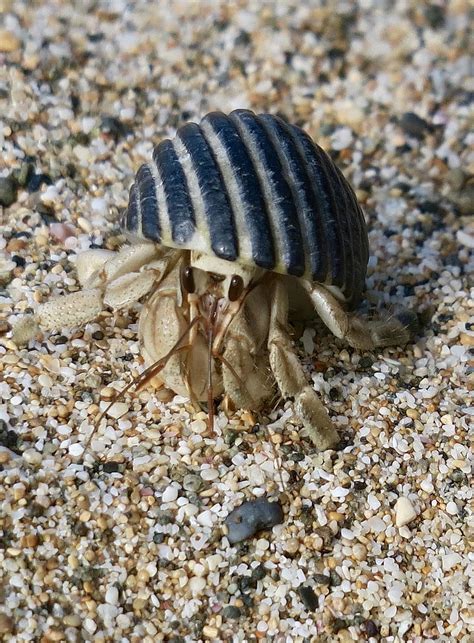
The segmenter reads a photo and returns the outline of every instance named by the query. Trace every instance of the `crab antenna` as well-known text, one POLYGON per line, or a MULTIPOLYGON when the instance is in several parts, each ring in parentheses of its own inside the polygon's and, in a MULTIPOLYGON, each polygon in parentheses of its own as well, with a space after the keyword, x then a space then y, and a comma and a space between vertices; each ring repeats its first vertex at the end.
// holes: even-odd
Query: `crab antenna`
POLYGON ((135 385, 142 387, 147 383, 163 369, 171 357, 178 352, 188 349, 188 345, 180 347, 181 343, 200 318, 196 317, 188 325, 185 330, 167 354, 148 367, 137 376, 122 389, 116 393, 111 401, 101 413, 94 423, 94 428, 84 444, 84 449, 87 448, 99 424, 112 405, 121 400, 128 391, 135 385))

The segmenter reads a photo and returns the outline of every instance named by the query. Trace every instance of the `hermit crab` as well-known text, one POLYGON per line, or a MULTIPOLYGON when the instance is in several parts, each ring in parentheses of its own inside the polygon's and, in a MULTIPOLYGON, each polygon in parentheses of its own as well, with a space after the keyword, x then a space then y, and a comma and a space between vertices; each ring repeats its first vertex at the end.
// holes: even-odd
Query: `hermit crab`
POLYGON ((161 141, 154 149, 151 161, 141 166, 131 187, 128 207, 123 217, 123 229, 131 243, 117 252, 91 249, 78 256, 77 271, 82 290, 41 304, 33 317, 21 319, 13 335, 22 342, 39 331, 83 324, 95 318, 106 306, 117 310, 143 299, 139 323, 139 336, 146 366, 141 383, 158 375, 168 388, 197 402, 207 402, 212 424, 214 400, 220 397, 228 410, 246 408, 256 411, 274 395, 275 382, 283 398, 294 398, 296 413, 319 449, 333 448, 338 442, 338 434, 322 402, 308 381, 293 346, 288 325, 289 314, 302 316, 312 309, 335 335, 360 350, 409 342, 417 317, 407 312, 384 321, 366 322, 349 313, 358 305, 364 289, 368 255, 368 239, 364 217, 352 189, 328 155, 304 131, 274 115, 237 110, 227 115, 216 111, 205 116, 199 124, 189 123, 179 129, 174 139, 161 141))

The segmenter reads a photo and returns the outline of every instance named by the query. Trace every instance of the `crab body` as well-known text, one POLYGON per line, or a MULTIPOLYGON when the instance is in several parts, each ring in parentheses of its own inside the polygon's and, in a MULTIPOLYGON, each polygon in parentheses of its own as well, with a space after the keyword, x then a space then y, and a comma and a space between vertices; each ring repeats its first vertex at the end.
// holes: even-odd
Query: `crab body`
POLYGON ((406 313, 385 322, 365 322, 347 314, 360 300, 364 288, 368 256, 368 241, 364 218, 353 191, 328 155, 301 130, 274 116, 239 109, 230 114, 210 113, 199 123, 182 126, 173 140, 164 140, 155 147, 152 160, 139 169, 130 191, 129 203, 123 219, 123 229, 132 242, 118 253, 96 250, 79 255, 77 268, 82 290, 41 305, 33 319, 20 320, 13 335, 19 342, 27 340, 38 328, 49 329, 84 323, 96 317, 105 306, 118 310, 144 298, 138 330, 148 373, 158 374, 168 388, 197 402, 207 401, 212 414, 214 398, 224 398, 227 409, 247 407, 256 410, 274 395, 275 381, 282 396, 295 399, 295 409, 316 445, 323 449, 336 446, 338 435, 314 389, 308 382, 293 347, 288 328, 289 300, 297 300, 299 310, 312 308, 335 335, 357 348, 368 349, 408 341, 415 327, 416 316, 406 313))

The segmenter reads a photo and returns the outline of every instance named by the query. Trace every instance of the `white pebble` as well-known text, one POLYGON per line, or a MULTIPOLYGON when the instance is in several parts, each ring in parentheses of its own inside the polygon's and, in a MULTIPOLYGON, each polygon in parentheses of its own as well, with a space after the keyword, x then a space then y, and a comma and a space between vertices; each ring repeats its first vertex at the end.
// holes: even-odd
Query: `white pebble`
POLYGON ((207 423, 203 420, 195 420, 190 423, 190 428, 192 432, 199 434, 204 433, 207 429, 207 423))
POLYGON ((395 522, 397 527, 401 527, 408 524, 412 521, 417 517, 417 513, 413 505, 409 499, 405 497, 399 497, 396 503, 395 508, 395 522))
POLYGON ((166 503, 168 502, 172 502, 176 500, 178 496, 178 489, 170 484, 164 491, 162 495, 162 502, 166 503))
POLYGON ((93 198, 91 201, 91 207, 93 211, 94 212, 98 214, 106 214, 107 212, 108 206, 106 201, 102 198, 93 198))
POLYGON ((205 578, 196 576, 190 579, 188 585, 191 592, 194 596, 200 595, 206 587, 206 582, 205 578))
POLYGON ((128 404, 121 402, 116 402, 108 409, 107 414, 110 417, 114 419, 118 419, 129 411, 129 407, 128 404))
POLYGON ((75 443, 69 446, 69 454, 74 457, 78 457, 82 455, 84 451, 84 449, 82 445, 78 443, 75 443))
POLYGON ((23 452, 23 457, 25 461, 29 464, 38 465, 42 462, 42 454, 35 449, 31 448, 27 449, 23 452))
POLYGON ((432 493, 434 489, 433 485, 431 482, 431 481, 424 479, 420 484, 420 488, 427 493, 432 493))
POLYGON ((219 472, 215 469, 202 469, 200 473, 202 479, 207 481, 211 481, 217 479, 219 476, 219 472))
POLYGON ((458 508, 455 502, 453 501, 449 501, 446 506, 446 510, 448 514, 453 515, 457 515, 458 511, 458 508))
POLYGON ((105 596, 105 601, 110 604, 112 605, 116 605, 118 603, 119 595, 118 589, 114 586, 112 586, 107 589, 105 596))
POLYGON ((86 631, 90 634, 94 633, 97 627, 96 623, 91 619, 90 618, 86 618, 83 622, 83 626, 86 631))

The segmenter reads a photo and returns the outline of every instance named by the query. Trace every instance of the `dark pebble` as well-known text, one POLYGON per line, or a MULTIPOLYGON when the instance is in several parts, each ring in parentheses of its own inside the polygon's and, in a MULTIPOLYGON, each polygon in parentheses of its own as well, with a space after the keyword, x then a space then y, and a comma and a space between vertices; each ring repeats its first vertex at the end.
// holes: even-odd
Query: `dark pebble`
POLYGON ((298 592, 303 603, 308 611, 315 611, 319 606, 319 602, 318 597, 312 588, 308 586, 302 586, 298 587, 298 592))
POLYGON ((40 214, 42 221, 47 225, 57 222, 55 215, 54 209, 50 206, 47 205, 40 201, 39 200, 35 207, 37 213, 40 214))
POLYGON ((103 464, 103 469, 104 473, 112 473, 119 472, 121 467, 120 463, 111 461, 103 464))
POLYGON ((34 165, 29 162, 23 162, 20 167, 16 174, 16 181, 20 187, 25 187, 27 184, 30 178, 34 172, 34 165))
POLYGON ((434 29, 439 28, 443 26, 445 22, 445 18, 444 7, 435 4, 431 4, 426 6, 424 10, 424 15, 426 20, 430 27, 434 29))
POLYGON ((402 117, 399 122, 400 126, 405 133, 415 138, 421 138, 428 132, 432 131, 432 126, 426 121, 413 112, 406 112, 402 117))
POLYGON ((314 574, 313 578, 314 582, 320 585, 324 585, 329 586, 331 583, 331 579, 329 575, 323 574, 314 574))
POLYGON ((228 605, 222 610, 222 614, 223 618, 228 619, 233 619, 235 620, 240 618, 241 614, 241 610, 237 607, 232 605, 228 605))
POLYGON ((353 484, 355 490, 359 491, 365 489, 366 485, 366 481, 362 480, 355 480, 353 484))
POLYGON ((111 136, 114 140, 118 140, 126 136, 129 130, 118 118, 111 116, 105 115, 107 116, 102 117, 101 124, 101 131, 105 134, 111 136))
POLYGON ((155 532, 153 536, 153 542, 156 544, 161 544, 164 542, 165 538, 165 534, 164 534, 160 532, 155 532))
POLYGON ((245 502, 230 513, 225 520, 225 524, 228 530, 227 538, 232 545, 251 537, 260 530, 270 529, 274 526, 283 522, 284 518, 283 510, 279 502, 271 502, 265 498, 258 499, 245 502))
POLYGON ((172 513, 160 510, 157 513, 156 518, 156 522, 161 525, 165 525, 172 524, 175 522, 174 516, 172 513))
POLYGON ((331 570, 329 576, 330 580, 330 584, 332 587, 336 587, 341 585, 342 581, 342 579, 339 574, 333 570, 331 570))
POLYGON ((359 362, 359 367, 363 369, 367 369, 371 368, 374 362, 373 358, 370 356, 362 356, 359 362))
POLYGON ((102 340, 104 337, 104 333, 101 331, 94 331, 96 332, 92 333, 92 338, 95 340, 102 340))
POLYGON ((17 197, 17 183, 11 175, 7 177, 0 177, 0 205, 4 207, 8 207, 16 201, 17 197))
POLYGON ((374 637, 378 636, 379 630, 378 626, 371 620, 369 620, 365 622, 364 627, 366 634, 370 637, 374 637))
POLYGON ((256 582, 263 579, 266 575, 266 570, 263 564, 261 564, 252 570, 251 577, 256 582))
POLYGON ((11 258, 11 260, 18 266, 16 267, 21 267, 21 268, 25 266, 26 262, 25 258, 18 255, 13 255, 11 258))
POLYGON ((296 452, 296 451, 289 454, 288 459, 293 461, 295 462, 299 462, 305 459, 305 454, 300 452, 296 452))
POLYGON ((457 484, 464 483, 467 479, 467 478, 466 474, 462 471, 458 469, 455 469, 449 476, 452 481, 457 484))
POLYGON ((335 618, 331 625, 332 629, 332 631, 336 633, 348 627, 349 623, 347 620, 339 618, 335 618))
POLYGON ((40 173, 42 174, 33 174, 30 178, 27 184, 27 188, 28 192, 32 193, 38 191, 42 184, 51 185, 53 180, 46 174, 40 173))

